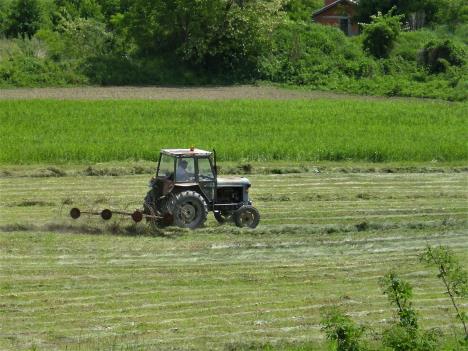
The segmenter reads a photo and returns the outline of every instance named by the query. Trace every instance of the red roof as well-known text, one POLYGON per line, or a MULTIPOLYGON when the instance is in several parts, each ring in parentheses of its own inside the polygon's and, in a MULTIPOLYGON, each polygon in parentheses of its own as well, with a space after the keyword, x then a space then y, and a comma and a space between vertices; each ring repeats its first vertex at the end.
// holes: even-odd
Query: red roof
POLYGON ((353 5, 357 6, 357 1, 351 0, 337 0, 327 5, 313 13, 312 16, 314 17, 326 11, 331 8, 336 6, 342 3, 347 4, 353 5))

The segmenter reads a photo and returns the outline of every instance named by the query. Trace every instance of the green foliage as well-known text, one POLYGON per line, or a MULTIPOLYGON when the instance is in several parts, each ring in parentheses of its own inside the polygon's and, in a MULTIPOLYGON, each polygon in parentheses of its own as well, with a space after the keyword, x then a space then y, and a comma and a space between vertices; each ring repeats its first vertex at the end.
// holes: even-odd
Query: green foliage
POLYGON ((66 48, 63 52, 64 57, 69 58, 73 58, 81 60, 86 60, 87 58, 99 56, 104 54, 108 51, 106 46, 109 42, 111 38, 111 34, 106 31, 104 24, 93 19, 87 19, 80 17, 73 19, 62 19, 58 25, 57 29, 61 36, 66 48))
POLYGON ((458 26, 468 23, 468 3, 464 0, 439 0, 440 5, 439 10, 437 14, 437 21, 442 24, 446 24, 454 32, 458 26))
POLYGON ((324 4, 323 0, 287 0, 284 5, 283 8, 287 13, 290 19, 294 21, 303 21, 307 22, 311 20, 311 16, 313 12, 321 8, 324 4))
POLYGON ((396 351, 438 351, 440 346, 440 340, 441 334, 436 330, 431 330, 423 332, 413 330, 399 324, 394 324, 383 332, 382 337, 382 341, 383 345, 396 351))
POLYGON ((206 0, 202 1, 180 0, 173 1, 157 0, 139 0, 134 2, 129 12, 125 15, 129 35, 137 44, 142 54, 149 56, 158 54, 200 67, 207 66, 212 71, 225 74, 234 73, 238 75, 251 74, 261 53, 267 50, 268 44, 267 36, 281 18, 280 12, 281 4, 279 0, 265 2, 257 0, 247 1, 240 1, 206 0))
POLYGON ((408 21, 412 15, 419 14, 423 17, 425 22, 430 23, 434 21, 438 13, 442 7, 441 0, 413 0, 409 1, 405 0, 381 0, 377 1, 373 0, 359 0, 357 19, 361 22, 368 23, 372 20, 372 16, 374 16, 380 12, 383 13, 388 13, 393 7, 395 10, 395 14, 404 16, 408 21))
POLYGON ((26 37, 30 38, 39 30, 42 20, 42 11, 38 0, 15 0, 11 7, 10 13, 8 15, 6 32, 7 36, 16 38, 17 37, 26 37))
POLYGON ((352 320, 336 307, 334 308, 325 309, 322 313, 321 325, 322 325, 321 330, 325 332, 327 339, 336 344, 336 351, 357 351, 365 349, 361 345, 360 339, 364 331, 364 328, 355 324, 352 320))
POLYGON ((55 5, 57 10, 56 16, 61 17, 65 17, 73 19, 79 18, 88 19, 93 19, 98 21, 102 21, 104 19, 101 7, 98 0, 54 0, 55 5))
POLYGON ((369 24, 363 24, 363 45, 364 49, 376 58, 387 58, 390 54, 400 33, 400 24, 401 16, 393 16, 391 11, 383 16, 380 12, 376 15, 371 16, 372 22, 369 24))
POLYGON ((440 334, 437 330, 419 331, 417 315, 410 300, 412 297, 412 288, 410 284, 399 277, 397 273, 391 271, 381 278, 379 282, 383 292, 388 298, 390 302, 397 310, 397 314, 399 318, 399 322, 392 325, 383 332, 382 341, 384 345, 394 350, 401 351, 419 351, 437 350, 440 334))
POLYGON ((425 45, 421 53, 421 58, 423 63, 431 73, 439 73, 448 71, 451 66, 463 66, 465 63, 465 58, 466 56, 463 48, 456 45, 450 40, 440 40, 438 41, 431 41, 425 45))
POLYGON ((376 67, 372 61, 364 56, 357 43, 350 41, 338 28, 313 24, 288 22, 277 29, 273 35, 273 49, 265 54, 261 62, 260 69, 261 78, 267 80, 320 87, 327 86, 332 80, 347 76, 360 78, 372 75, 376 67))
POLYGON ((47 58, 49 47, 42 41, 36 38, 26 39, 4 40, 0 40, 0 87, 7 87, 11 86, 24 87, 47 86, 63 86, 73 84, 87 84, 87 78, 77 73, 77 67, 67 62, 57 62, 51 59, 47 58))
POLYGON ((456 312, 456 316, 463 326, 465 335, 465 341, 468 341, 468 330, 467 326, 468 316, 466 312, 462 310, 460 305, 457 302, 457 298, 468 298, 468 273, 460 264, 459 260, 449 248, 444 246, 434 247, 428 246, 425 251, 420 257, 421 261, 429 265, 438 269, 438 273, 437 277, 443 282, 446 292, 449 296, 456 312))
POLYGON ((416 314, 411 305, 412 289, 411 285, 407 282, 398 277, 398 275, 394 272, 389 272, 379 281, 382 288, 384 295, 387 295, 390 302, 392 304, 398 309, 399 323, 403 328, 410 330, 416 330, 418 327, 417 318, 416 314))
POLYGON ((10 5, 9 1, 0 1, 0 37, 6 36, 6 32, 8 27, 8 23, 7 19, 10 7, 10 5))

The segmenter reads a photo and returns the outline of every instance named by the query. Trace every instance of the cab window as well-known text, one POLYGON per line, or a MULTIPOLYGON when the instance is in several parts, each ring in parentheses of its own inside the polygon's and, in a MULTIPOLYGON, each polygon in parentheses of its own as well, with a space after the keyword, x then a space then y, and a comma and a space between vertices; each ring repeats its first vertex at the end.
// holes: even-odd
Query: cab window
POLYGON ((177 160, 176 175, 176 182, 193 182, 195 179, 195 174, 194 159, 192 158, 178 158, 177 160))
POLYGON ((201 181, 206 180, 213 180, 214 176, 212 171, 210 162, 208 158, 202 158, 198 160, 199 177, 201 181))
POLYGON ((163 154, 161 157, 159 165, 158 177, 167 177, 165 178, 172 176, 174 171, 174 158, 170 156, 163 154))

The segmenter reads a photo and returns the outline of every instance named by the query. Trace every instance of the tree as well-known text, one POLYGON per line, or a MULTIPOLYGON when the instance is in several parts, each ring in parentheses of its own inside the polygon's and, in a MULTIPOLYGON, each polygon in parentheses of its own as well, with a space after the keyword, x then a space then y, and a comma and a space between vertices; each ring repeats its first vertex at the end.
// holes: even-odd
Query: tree
POLYGON ((91 18, 99 21, 103 21, 103 16, 100 4, 95 0, 55 0, 55 4, 58 10, 59 14, 74 19, 79 17, 87 19, 91 18))
POLYGON ((31 38, 40 28, 42 20, 42 12, 38 0, 16 0, 12 5, 10 14, 7 19, 7 26, 6 35, 12 37, 18 37, 18 36, 31 38))
POLYGON ((319 9, 324 5, 323 0, 288 0, 284 5, 284 9, 288 14, 289 18, 294 21, 305 21, 307 22, 311 20, 311 16, 314 11, 319 9))
POLYGON ((6 33, 8 28, 8 24, 7 19, 10 7, 9 3, 5 1, 1 2, 0 3, 0 37, 3 37, 6 33))
POLYGON ((426 23, 430 23, 435 20, 437 13, 441 7, 440 0, 365 0, 360 0, 358 6, 357 18, 359 22, 368 23, 371 21, 373 16, 380 12, 383 13, 388 13, 393 8, 395 8, 395 14, 399 15, 403 15, 407 22, 409 22, 412 16, 416 14, 422 15, 426 23))
POLYGON ((392 16, 393 10, 392 10, 387 14, 383 15, 379 12, 376 16, 371 16, 373 22, 364 25, 363 34, 363 43, 364 49, 376 58, 387 58, 390 54, 394 46, 396 40, 400 33, 400 21, 403 16, 392 16))
POLYGON ((258 0, 136 0, 125 16, 125 20, 129 35, 137 44, 142 55, 147 56, 167 56, 195 67, 208 67, 213 72, 241 70, 245 72, 253 71, 261 54, 269 44, 267 36, 281 17, 281 0, 262 1, 258 0))
POLYGON ((468 3, 464 0, 440 0, 441 5, 437 14, 437 23, 444 24, 448 25, 449 29, 453 31, 458 25, 463 24, 468 22, 468 3))

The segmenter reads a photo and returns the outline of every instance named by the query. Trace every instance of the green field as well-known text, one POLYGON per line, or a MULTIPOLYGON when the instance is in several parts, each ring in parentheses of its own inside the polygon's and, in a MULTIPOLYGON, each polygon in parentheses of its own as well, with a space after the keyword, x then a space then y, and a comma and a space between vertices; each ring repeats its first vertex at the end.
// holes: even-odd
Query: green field
MULTIPOLYGON (((241 230, 231 226, 218 226, 211 216, 205 229, 193 231, 171 229, 153 237, 144 226, 131 227, 128 219, 115 218, 107 227, 99 219, 83 217, 76 222, 66 218, 69 207, 75 206, 99 209, 104 207, 133 209, 139 207, 146 190, 148 175, 97 177, 73 175, 62 177, 0 177, 0 350, 64 350, 233 349, 269 343, 275 345, 307 345, 312 349, 326 349, 319 323, 321 307, 339 304, 352 318, 379 331, 391 321, 393 312, 378 286, 378 278, 394 267, 414 286, 414 306, 419 315, 421 328, 440 327, 448 340, 461 329, 454 319, 450 303, 433 271, 418 263, 417 256, 426 245, 446 244, 457 253, 465 267, 468 263, 468 238, 466 227, 468 194, 466 173, 366 173, 362 174, 324 172, 277 175, 251 175, 253 198, 262 215, 261 225, 255 230, 241 230)), ((372 341, 372 333, 365 336, 372 341)))
POLYGON ((416 100, 374 100, 344 98, 340 99, 301 101, 180 101, 56 101, 50 100, 0 101, 0 164, 58 163, 77 162, 83 163, 122 160, 155 160, 160 147, 187 147, 193 144, 201 148, 217 148, 220 160, 289 160, 294 161, 327 160, 338 161, 345 160, 378 162, 399 161, 463 161, 468 159, 466 124, 467 104, 416 100))
MULTIPOLYGON (((413 302, 422 329, 439 327, 443 333, 441 349, 463 333, 436 273, 418 262, 418 254, 428 245, 445 245, 454 250, 464 266, 468 267, 468 185, 466 116, 468 104, 406 99, 373 99, 337 96, 305 100, 93 100, 0 100, 0 326, 0 350, 248 350, 272 347, 290 350, 329 350, 320 325, 322 308, 339 305, 357 322, 368 326, 364 339, 379 346, 377 336, 396 316, 378 285, 378 279, 393 268, 414 286, 413 302), (192 144, 205 149, 217 148, 222 174, 248 174, 252 184, 250 194, 261 215, 261 224, 254 230, 243 230, 231 225, 219 226, 210 214, 205 227, 194 231, 175 228, 155 229, 143 223, 132 225, 130 219, 116 216, 109 222, 85 215, 75 222, 67 217, 71 206, 99 211, 104 208, 132 211, 141 207, 160 147, 187 147, 192 144)), ((468 301, 459 299, 460 307, 466 311, 468 301)))

